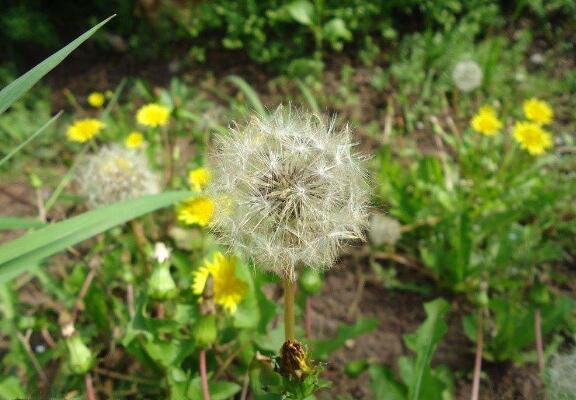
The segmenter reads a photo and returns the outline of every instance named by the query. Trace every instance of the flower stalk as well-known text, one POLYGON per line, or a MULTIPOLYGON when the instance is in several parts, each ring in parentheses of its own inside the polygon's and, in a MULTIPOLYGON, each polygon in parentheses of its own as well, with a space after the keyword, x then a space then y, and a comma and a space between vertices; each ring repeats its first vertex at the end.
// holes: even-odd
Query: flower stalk
POLYGON ((296 282, 289 277, 284 277, 284 312, 285 334, 285 341, 291 340, 295 340, 295 304, 296 282))
POLYGON ((480 379, 482 364, 483 342, 483 331, 484 327, 483 320, 483 309, 480 309, 478 318, 477 327, 477 340, 475 360, 473 379, 473 383, 471 396, 471 400, 479 400, 480 379))
POLYGON ((203 396, 203 400, 210 400, 210 396, 208 382, 206 364, 206 349, 201 349, 199 356, 199 364, 201 379, 201 383, 203 396))
POLYGON ((542 337, 541 320, 541 315, 540 308, 537 308, 535 312, 535 319, 534 317, 535 329, 536 345, 538 366, 540 373, 544 372, 545 365, 544 358, 543 341, 542 337))

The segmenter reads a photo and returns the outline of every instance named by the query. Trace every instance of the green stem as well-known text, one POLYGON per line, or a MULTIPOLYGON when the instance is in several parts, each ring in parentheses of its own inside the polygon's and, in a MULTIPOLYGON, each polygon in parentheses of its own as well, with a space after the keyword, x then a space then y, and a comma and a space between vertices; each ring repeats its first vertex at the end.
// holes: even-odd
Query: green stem
POLYGON ((285 341, 291 340, 295 340, 295 297, 296 287, 295 282, 288 277, 284 277, 284 311, 285 333, 285 341))

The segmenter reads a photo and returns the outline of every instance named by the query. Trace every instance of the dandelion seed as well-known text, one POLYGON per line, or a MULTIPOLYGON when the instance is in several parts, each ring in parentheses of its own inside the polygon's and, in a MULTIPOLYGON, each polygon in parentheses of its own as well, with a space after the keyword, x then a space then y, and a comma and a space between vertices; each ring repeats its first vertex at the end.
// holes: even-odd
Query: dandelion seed
POLYGON ((535 123, 543 125, 550 123, 552 121, 554 114, 553 110, 550 105, 546 102, 536 98, 532 98, 523 102, 523 110, 526 118, 535 123))
POLYGON ((532 155, 539 155, 545 152, 546 149, 552 147, 552 141, 550 133, 541 128, 541 126, 535 123, 529 122, 517 122, 514 127, 513 132, 513 137, 515 138, 522 148, 532 155))
POLYGON ((82 143, 92 139, 94 137, 105 127, 104 123, 96 119, 82 119, 76 121, 68 127, 67 136, 70 141, 78 142, 82 143))
POLYGON ((188 181, 191 187, 193 187, 195 191, 199 192, 203 190, 210 181, 211 176, 209 171, 205 167, 201 167, 190 171, 188 175, 188 181))
POLYGON ((243 300, 246 295, 248 287, 245 282, 236 277, 236 258, 224 256, 221 252, 216 252, 213 256, 212 261, 205 260, 202 266, 193 272, 193 280, 192 289, 194 294, 201 295, 204 291, 209 276, 213 277, 214 302, 222 307, 227 311, 231 313, 235 312, 239 303, 243 300))
POLYGON ((130 149, 137 149, 141 147, 144 141, 144 138, 142 133, 137 131, 133 131, 126 137, 125 142, 125 146, 130 149))
POLYGON ((363 230, 367 224, 368 190, 362 157, 355 153, 348 126, 337 131, 334 120, 326 121, 318 116, 280 108, 269 118, 252 117, 246 126, 233 128, 230 134, 220 136, 210 156, 210 169, 214 177, 206 192, 217 202, 212 227, 224 242, 253 258, 259 267, 294 280, 299 267, 307 266, 317 269, 326 269, 332 265, 342 248, 351 240, 363 238, 363 230))
POLYGON ((103 105, 105 101, 105 97, 103 93, 97 92, 91 92, 87 98, 87 100, 89 105, 95 108, 101 108, 103 105))
POLYGON ((195 197, 197 198, 192 198, 181 203, 177 208, 177 216, 178 220, 186 224, 191 225, 207 226, 212 220, 215 213, 215 205, 213 200, 207 197, 195 197))
POLYGON ((475 116, 471 119, 471 125, 474 130, 487 136, 492 136, 496 134, 502 127, 502 123, 497 117, 495 110, 489 106, 483 106, 475 116))
POLYGON ((152 127, 164 126, 168 123, 170 111, 167 107, 154 103, 149 104, 145 105, 138 110, 136 116, 137 122, 142 125, 152 127))
POLYGON ((477 62, 470 60, 465 60, 457 63, 452 74, 452 78, 455 85, 463 92, 470 92, 477 88, 482 84, 483 76, 483 72, 480 66, 477 62))
POLYGON ((96 153, 88 157, 79 167, 77 178, 81 191, 88 199, 89 205, 94 208, 124 200, 150 194, 159 193, 159 180, 157 175, 151 171, 147 160, 143 154, 126 149, 117 145, 103 147, 96 153))

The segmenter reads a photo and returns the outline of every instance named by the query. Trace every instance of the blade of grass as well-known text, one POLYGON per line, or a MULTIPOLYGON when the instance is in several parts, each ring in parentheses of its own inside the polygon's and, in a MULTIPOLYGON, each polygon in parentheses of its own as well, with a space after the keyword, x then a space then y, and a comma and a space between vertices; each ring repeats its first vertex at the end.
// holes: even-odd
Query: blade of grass
POLYGON ((299 79, 297 79, 296 84, 299 88, 307 103, 311 111, 319 115, 320 111, 317 101, 316 100, 316 99, 308 87, 299 79))
POLYGON ((101 118, 104 119, 110 113, 113 108, 118 102, 118 100, 124 88, 126 83, 126 79, 122 79, 122 80, 118 85, 112 97, 108 103, 106 107, 102 113, 101 118))
POLYGON ((30 142, 38 136, 43 132, 54 122, 62 115, 63 111, 60 111, 33 134, 31 136, 21 143, 3 158, 0 161, 0 166, 1 166, 15 155, 19 151, 30 142))
POLYGON ((37 228, 45 225, 37 219, 29 218, 25 218, 6 216, 0 216, 0 231, 14 230, 18 229, 22 229, 37 228))
POLYGON ((145 214, 170 205, 191 196, 192 192, 184 191, 169 192, 132 199, 94 210, 85 213, 27 234, 0 246, 0 284, 7 281, 32 268, 41 260, 55 254, 109 229, 145 214))
POLYGON ((49 57, 1 90, 0 93, 0 115, 7 109, 45 75, 65 59, 68 55, 97 31, 102 26, 116 15, 112 15, 83 34, 63 48, 49 57))
POLYGON ((245 96, 256 112, 260 115, 264 117, 268 114, 267 113, 258 95, 254 89, 242 78, 233 74, 226 79, 231 82, 238 87, 245 96))
POLYGON ((70 182, 74 177, 75 170, 81 160, 82 160, 83 156, 87 151, 90 145, 91 144, 87 143, 85 145, 77 155, 72 165, 66 174, 61 180, 54 191, 46 202, 44 206, 45 213, 48 213, 54 205, 64 189, 70 182))

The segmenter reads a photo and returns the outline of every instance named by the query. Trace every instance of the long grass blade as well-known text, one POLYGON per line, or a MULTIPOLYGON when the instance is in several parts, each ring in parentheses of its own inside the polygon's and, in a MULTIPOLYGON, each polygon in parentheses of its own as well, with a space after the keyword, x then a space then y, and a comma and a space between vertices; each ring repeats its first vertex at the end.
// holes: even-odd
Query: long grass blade
POLYGON ((257 113, 262 116, 265 117, 267 114, 266 110, 261 101, 258 95, 254 89, 242 78, 238 76, 233 75, 226 78, 231 82, 238 87, 241 91, 246 97, 248 101, 257 113))
POLYGON ((0 161, 0 166, 1 166, 10 159, 24 147, 38 136, 43 132, 64 113, 60 111, 53 117, 48 121, 33 134, 10 152, 4 157, 0 161))
POLYGON ((0 231, 4 231, 22 229, 38 228, 39 227, 44 226, 44 223, 36 219, 30 218, 26 218, 6 216, 0 216, 0 231))
POLYGON ((115 14, 95 26, 83 34, 63 48, 52 55, 8 85, 0 91, 0 115, 7 109, 45 75, 54 68, 61 62, 74 50, 90 37, 102 26, 115 16, 115 14))
POLYGON ((299 88, 311 111, 317 114, 320 114, 320 109, 317 102, 315 97, 310 90, 300 79, 296 80, 296 84, 299 88))
POLYGON ((105 207, 90 211, 80 215, 29 233, 19 238, 0 246, 0 284, 7 281, 32 268, 43 259, 66 249, 109 229, 145 214, 170 205, 191 196, 192 192, 182 191, 146 196, 121 202, 105 207))

